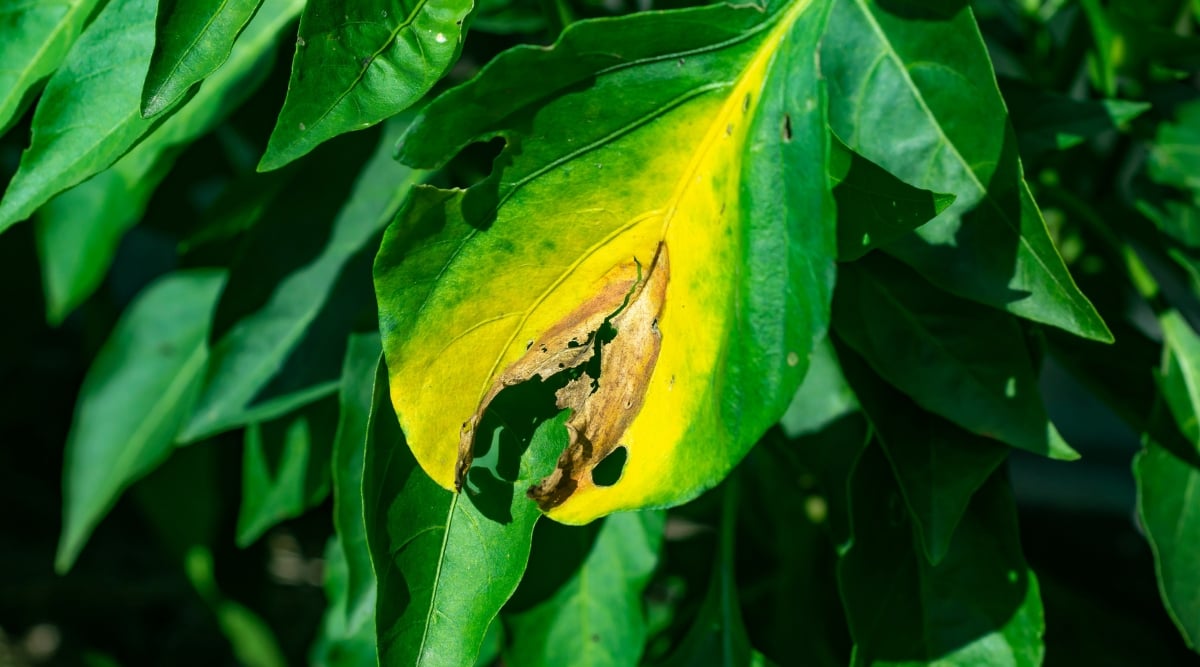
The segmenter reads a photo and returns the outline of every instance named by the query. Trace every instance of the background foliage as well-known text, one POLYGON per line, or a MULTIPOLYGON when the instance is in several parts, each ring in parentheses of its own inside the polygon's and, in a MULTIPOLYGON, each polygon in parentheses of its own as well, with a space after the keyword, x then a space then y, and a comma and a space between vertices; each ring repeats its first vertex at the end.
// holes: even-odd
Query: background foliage
MULTIPOLYGON (((545 392, 522 385, 500 393, 481 426, 472 496, 451 494, 425 476, 404 441, 388 399, 371 266, 385 233, 418 183, 486 194, 512 164, 489 133, 447 116, 468 139, 441 136, 405 146, 412 166, 392 159, 398 140, 430 100, 475 76, 507 48, 577 37, 631 53, 706 38, 704 31, 655 33, 690 2, 384 0, 74 0, 60 3, 0 2, 0 293, 6 314, 0 349, 0 664, 583 664, 900 664, 1097 665, 1196 664, 1200 629, 1200 353, 1200 4, 1192 0, 815 0, 803 28, 817 37, 825 101, 809 110, 817 135, 789 117, 769 135, 828 156, 803 165, 781 160, 748 191, 835 200, 837 276, 796 287, 797 298, 830 323, 798 388, 754 406, 791 404, 721 485, 679 507, 613 515, 580 528, 543 520, 520 491, 547 473, 565 442, 561 415, 545 392)), ((478 80, 537 110, 550 106, 551 69, 508 77, 485 69, 478 80)), ((819 256, 818 241, 798 234, 775 252, 819 256)), ((768 252, 745 260, 748 273, 773 266, 768 252)), ((511 138, 536 125, 514 115, 511 138)), ((587 113, 617 113, 613 99, 587 113)))

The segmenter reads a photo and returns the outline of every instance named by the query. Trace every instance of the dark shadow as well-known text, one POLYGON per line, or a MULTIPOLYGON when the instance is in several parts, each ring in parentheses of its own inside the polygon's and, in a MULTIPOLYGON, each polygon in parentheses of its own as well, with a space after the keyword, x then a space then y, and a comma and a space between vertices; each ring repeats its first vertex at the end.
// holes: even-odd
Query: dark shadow
POLYGON ((908 20, 940 21, 952 19, 955 15, 967 8, 968 4, 967 0, 877 0, 877 5, 886 12, 908 20))
POLYGON ((514 595, 505 606, 506 613, 518 613, 529 609, 549 599, 568 581, 576 574, 592 549, 603 521, 596 521, 583 526, 567 526, 547 519, 538 523, 534 531, 530 556, 525 575, 514 595))

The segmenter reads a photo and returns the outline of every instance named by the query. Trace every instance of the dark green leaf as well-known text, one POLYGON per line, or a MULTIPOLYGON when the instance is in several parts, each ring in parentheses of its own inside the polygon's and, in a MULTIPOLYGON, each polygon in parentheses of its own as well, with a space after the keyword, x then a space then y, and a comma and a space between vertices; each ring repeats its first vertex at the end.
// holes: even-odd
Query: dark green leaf
POLYGON ((809 362, 809 367, 802 384, 796 393, 787 411, 780 420, 780 425, 787 436, 793 438, 819 431, 835 420, 856 409, 858 405, 853 392, 845 380, 830 340, 826 338, 817 345, 809 362))
POLYGON ((915 523, 923 551, 932 565, 941 563, 950 549, 955 531, 966 512, 972 497, 1007 457, 1008 449, 996 441, 972 434, 953 424, 927 412, 877 378, 849 350, 839 355, 895 475, 900 490, 915 523))
POLYGON ((837 0, 822 44, 821 65, 830 87, 830 122, 833 129, 850 147, 904 181, 917 187, 958 195, 954 205, 914 234, 898 240, 887 249, 940 287, 958 295, 1097 340, 1111 341, 1111 334, 1086 297, 1077 288, 1049 236, 1044 220, 1024 181, 1013 132, 1009 125, 988 56, 971 11, 963 1, 925 7, 903 2, 871 0, 837 0))
POLYGON ((834 136, 832 144, 830 171, 835 185, 833 192, 837 205, 838 261, 852 261, 876 248, 885 246, 934 218, 954 202, 955 195, 935 193, 911 186, 847 147, 834 136))
POLYGON ((1145 450, 1135 458, 1134 471, 1138 486, 1138 512, 1153 552, 1160 590, 1165 607, 1190 648, 1200 648, 1200 563, 1197 556, 1200 551, 1200 505, 1194 501, 1200 485, 1200 470, 1176 457, 1150 440, 1145 450))
POLYGON ((250 24, 234 46, 227 61, 190 100, 111 167, 48 201, 37 213, 36 231, 49 322, 57 324, 95 290, 107 272, 123 234, 139 221, 159 182, 164 178, 184 146, 210 130, 237 107, 259 86, 272 63, 276 36, 301 8, 299 0, 267 0, 263 13, 250 24))
POLYGON ((42 84, 59 66, 74 43, 99 0, 69 0, 61 2, 42 2, 36 1, 7 4, 0 12, 3 17, 4 35, 0 42, 0 63, 5 63, 0 72, 0 135, 7 131, 33 99, 42 84))
POLYGON ((302 15, 287 96, 259 167, 260 172, 276 169, 304 155, 324 141, 344 133, 369 127, 414 105, 456 63, 465 35, 465 23, 475 4, 470 0, 367 0, 359 3, 342 0, 310 0, 302 15))
MULTIPOLYGON (((143 117, 149 118, 169 108, 185 95, 190 88, 221 67, 230 55, 236 39, 257 11, 261 0, 160 0, 156 21, 156 41, 142 90, 141 109, 143 117)), ((271 18, 278 18, 279 7, 268 5, 263 13, 271 18)))
POLYGON ((59 69, 51 76, 33 117, 31 146, 22 154, 20 166, 0 201, 0 231, 27 218, 52 196, 109 167, 153 127, 153 123, 142 118, 139 111, 139 92, 153 48, 155 0, 112 0, 82 34, 59 69))
POLYGON ((842 266, 834 305, 834 328, 842 339, 869 363, 872 369, 923 408, 944 417, 971 432, 1049 457, 1068 460, 1078 458, 1049 421, 1038 390, 1036 375, 1018 322, 1008 314, 951 296, 926 283, 908 269, 885 257, 873 257, 842 266))
POLYGON ((552 395, 530 396, 526 386, 518 386, 497 397, 487 417, 480 441, 490 438, 461 493, 445 491, 420 468, 406 444, 391 406, 386 369, 381 362, 375 377, 375 392, 365 456, 364 493, 367 533, 378 584, 377 628, 380 658, 382 666, 472 665, 491 622, 517 586, 525 569, 534 524, 540 515, 536 504, 525 496, 525 489, 552 470, 559 454, 566 445, 565 414, 541 422, 556 411, 552 395))
POLYGON ((1008 665, 1014 667, 1036 667, 1042 663, 1044 623, 1040 595, 1035 575, 1025 564, 1018 536, 1015 508, 1004 474, 995 474, 977 493, 941 565, 931 565, 920 554, 896 482, 881 449, 870 446, 859 461, 852 478, 850 502, 854 541, 838 565, 838 578, 855 647, 852 665, 1008 665))
POLYGON ((346 623, 351 627, 360 626, 365 618, 374 616, 375 583, 365 531, 363 500, 364 449, 372 404, 374 375, 382 352, 378 333, 352 335, 348 342, 341 383, 338 425, 333 448, 332 478, 334 501, 334 525, 346 570, 344 588, 346 623))
POLYGON ((70 568, 93 529, 128 485, 167 459, 174 438, 198 392, 208 354, 207 337, 213 308, 225 277, 215 270, 174 273, 149 286, 129 307, 94 360, 81 389, 65 453, 64 472, 64 524, 55 567, 61 573, 70 568))
MULTIPOLYGON (((568 581, 559 587, 553 596, 530 609, 509 617, 510 643, 504 655, 508 664, 528 666, 589 665, 638 665, 647 637, 642 608, 642 594, 657 563, 664 522, 664 513, 653 511, 614 514, 605 519, 586 558, 568 581)), ((543 571, 530 569, 542 577, 543 571)))
POLYGON ((1001 87, 1018 139, 1021 156, 1026 160, 1034 160, 1049 151, 1069 149, 1106 132, 1121 129, 1151 107, 1148 103, 1115 99, 1077 99, 1037 89, 1027 84, 1012 80, 1001 80, 1001 87))
POLYGON ((335 535, 328 543, 324 555, 325 592, 328 603, 317 638, 310 653, 310 663, 317 667, 358 667, 378 664, 375 642, 374 605, 374 586, 372 581, 369 612, 365 617, 356 619, 351 612, 355 604, 350 601, 349 581, 350 577, 345 547, 335 535))
POLYGON ((1200 451, 1200 424, 1197 420, 1200 413, 1200 338, 1178 311, 1169 311, 1160 317, 1166 348, 1166 355, 1159 384, 1164 399, 1184 436, 1200 451))
POLYGON ((337 403, 330 398, 311 404, 300 412, 265 424, 253 423, 245 431, 242 478, 242 500, 237 521, 237 544, 243 547, 250 545, 270 528, 281 521, 296 517, 323 500, 329 491, 330 459, 337 422, 337 403))
MULTIPOLYGON (((245 423, 252 405, 260 402, 277 375, 313 335, 314 325, 332 326, 356 313, 319 317, 323 308, 348 309, 352 304, 341 298, 329 298, 341 284, 365 277, 357 266, 370 260, 371 242, 388 222, 413 183, 425 175, 397 164, 389 158, 391 142, 404 127, 405 120, 388 123, 386 135, 356 180, 345 204, 333 215, 339 200, 330 194, 348 190, 354 172, 343 170, 331 175, 326 161, 314 161, 285 191, 254 230, 255 235, 241 260, 235 264, 218 312, 216 337, 206 388, 181 438, 189 441, 245 423), (305 195, 309 191, 326 193, 319 199, 305 195), (285 245, 278 240, 285 237, 291 239, 285 245)), ((353 290, 353 294, 369 297, 370 291, 353 290)), ((297 362, 312 367, 312 356, 297 362)), ((318 347, 313 352, 327 354, 331 349, 318 347)), ((340 348, 331 361, 340 364, 340 348)), ((304 390, 304 384, 296 381, 295 391, 304 390)), ((335 153, 328 157, 347 159, 345 155, 335 153)))
POLYGON ((1196 148, 1200 143, 1200 102, 1193 102, 1177 107, 1175 123, 1164 123, 1160 126, 1149 157, 1148 168, 1151 178, 1160 183, 1175 186, 1182 189, 1200 192, 1200 153, 1196 148))

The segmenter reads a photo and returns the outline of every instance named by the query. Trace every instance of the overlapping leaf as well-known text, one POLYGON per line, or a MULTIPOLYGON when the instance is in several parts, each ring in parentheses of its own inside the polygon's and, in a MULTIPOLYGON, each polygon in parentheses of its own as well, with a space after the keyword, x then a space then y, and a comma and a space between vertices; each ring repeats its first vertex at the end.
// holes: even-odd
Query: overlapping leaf
POLYGON ((51 199, 37 213, 37 236, 49 322, 58 323, 94 291, 109 268, 121 238, 142 216, 159 182, 164 178, 182 147, 209 131, 252 93, 267 74, 278 33, 301 10, 300 0, 266 0, 263 14, 249 24, 230 52, 224 66, 214 73, 187 103, 108 169, 51 199))
MULTIPOLYGON (((263 0, 161 0, 156 17, 156 36, 153 53, 142 91, 142 116, 151 117, 172 106, 194 85, 218 69, 231 54, 235 40, 254 15, 263 0)), ((279 19, 280 7, 268 5, 263 12, 269 17, 279 19)))
POLYGON ((822 70, 830 82, 830 126, 850 147, 911 185, 958 196, 954 204, 934 221, 890 247, 889 252, 914 267, 937 286, 956 294, 1096 340, 1112 340, 1109 331, 1086 297, 1077 288, 1049 236, 1044 220, 1024 181, 1013 132, 1009 125, 987 52, 967 2, 949 2, 927 7, 913 3, 870 0, 837 0, 830 18, 830 26, 821 46, 822 70))
POLYGON ((63 60, 79 35, 99 0, 71 0, 62 2, 31 2, 7 4, 0 12, 3 17, 5 37, 0 43, 0 61, 5 65, 0 71, 0 134, 4 133, 16 120, 26 105, 31 101, 41 85, 55 70, 63 60))
POLYGON ((261 171, 276 169, 306 154, 322 142, 340 134, 369 127, 408 108, 418 101, 456 62, 465 36, 465 24, 475 4, 470 0, 310 0, 302 15, 287 96, 259 167, 261 171))
POLYGON ((771 423, 783 413, 826 326, 834 253, 826 170, 826 131, 814 49, 824 26, 826 2, 799 0, 763 8, 720 6, 574 24, 552 49, 516 48, 498 57, 474 81, 433 101, 405 136, 398 157, 416 166, 436 166, 470 142, 500 135, 509 142, 488 179, 465 192, 419 189, 386 235, 374 271, 394 406, 422 468, 443 488, 454 488, 469 465, 476 426, 493 394, 505 386, 566 372, 576 379, 559 398, 575 412, 569 430, 577 434, 555 474, 534 492, 553 518, 575 524, 615 510, 681 502, 718 482, 771 423), (607 487, 593 482, 591 468, 619 449, 627 459, 619 479, 607 487))

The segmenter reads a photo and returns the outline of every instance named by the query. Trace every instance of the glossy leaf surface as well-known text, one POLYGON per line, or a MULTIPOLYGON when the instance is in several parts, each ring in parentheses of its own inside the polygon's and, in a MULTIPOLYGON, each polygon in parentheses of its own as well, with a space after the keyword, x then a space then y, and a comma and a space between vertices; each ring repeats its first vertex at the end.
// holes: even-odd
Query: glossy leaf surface
POLYGON ((1193 502, 1200 485, 1200 469, 1176 457, 1151 441, 1135 460, 1134 471, 1138 486, 1138 513, 1153 551, 1160 589, 1167 610, 1189 646, 1195 649, 1200 645, 1200 600, 1196 594, 1200 587, 1200 570, 1197 566, 1197 546, 1200 542, 1200 506, 1193 502))
POLYGON ((176 434, 198 393, 208 355, 207 336, 213 308, 225 278, 222 271, 195 271, 170 274, 147 288, 125 313, 94 360, 81 390, 65 454, 64 473, 64 525, 55 567, 62 573, 69 569, 95 526, 114 504, 123 490, 168 457, 176 434))
POLYGON ((1044 220, 1024 181, 1016 144, 987 53, 968 3, 950 2, 922 9, 910 3, 869 0, 837 0, 830 17, 830 27, 821 46, 822 70, 830 82, 830 126, 853 149, 913 186, 957 195, 955 203, 934 222, 889 248, 889 252, 915 268, 936 285, 955 294, 1096 340, 1111 340, 1111 335, 1088 299, 1077 288, 1049 236, 1044 220))
POLYGON ((306 154, 321 143, 342 133, 367 128, 417 103, 456 61, 465 37, 465 23, 475 4, 470 0, 368 0, 356 3, 345 0, 311 0, 302 15, 287 96, 258 169, 264 171, 276 169, 306 154))
POLYGON ((456 488, 469 465, 476 426, 495 392, 531 378, 586 371, 560 398, 575 413, 569 429, 595 444, 585 453, 576 438, 554 474, 533 492, 555 520, 580 524, 612 511, 682 502, 717 483, 786 407, 826 326, 834 251, 825 173, 826 140, 814 46, 823 29, 824 3, 801 0, 769 9, 722 6, 574 24, 552 49, 516 48, 496 58, 477 79, 440 97, 420 115, 402 141, 399 158, 416 166, 435 166, 472 141, 501 135, 509 142, 488 179, 467 191, 419 189, 386 235, 374 271, 395 409, 420 465, 442 488, 456 488), (608 486, 594 484, 590 469, 622 447, 627 458, 620 479, 608 486), (511 269, 492 273, 499 260, 511 269))

